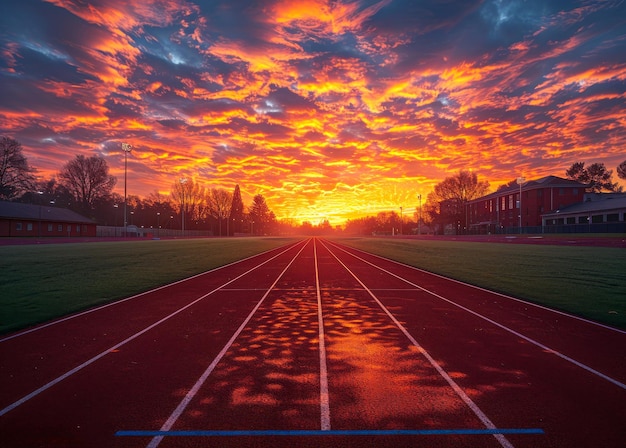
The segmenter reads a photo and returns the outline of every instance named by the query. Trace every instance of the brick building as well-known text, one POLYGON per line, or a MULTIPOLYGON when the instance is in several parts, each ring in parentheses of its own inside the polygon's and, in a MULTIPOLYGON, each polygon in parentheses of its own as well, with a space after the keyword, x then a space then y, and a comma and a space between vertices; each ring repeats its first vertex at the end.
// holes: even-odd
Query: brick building
POLYGON ((542 215, 561 209, 569 205, 583 202, 586 185, 575 181, 552 176, 548 176, 535 180, 531 180, 520 185, 513 185, 477 199, 467 202, 466 211, 467 227, 470 233, 492 233, 509 232, 514 228, 529 228, 542 226, 542 215))
POLYGON ((0 201, 0 237, 91 237, 96 236, 96 223, 70 210, 57 207, 0 201))

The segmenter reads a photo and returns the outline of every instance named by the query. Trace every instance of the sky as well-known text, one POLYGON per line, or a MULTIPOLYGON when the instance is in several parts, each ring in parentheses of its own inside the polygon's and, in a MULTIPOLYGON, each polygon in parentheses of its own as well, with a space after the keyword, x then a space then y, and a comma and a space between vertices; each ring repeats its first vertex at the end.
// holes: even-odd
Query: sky
POLYGON ((18 139, 28 160, 42 178, 49 179, 78 154, 105 156, 111 173, 118 178, 115 192, 124 193, 124 141, 134 148, 128 156, 128 194, 147 197, 156 191, 167 195, 181 178, 190 178, 210 188, 240 189, 247 205, 255 194, 262 194, 277 217, 316 223, 327 218, 332 224, 384 211, 412 213, 437 183, 463 169, 472 170, 493 189, 520 176, 533 179, 549 175, 563 176, 572 162, 603 163, 613 171, 626 157, 626 1, 466 0, 168 0, 3 0, 0 4, 0 135, 18 139))

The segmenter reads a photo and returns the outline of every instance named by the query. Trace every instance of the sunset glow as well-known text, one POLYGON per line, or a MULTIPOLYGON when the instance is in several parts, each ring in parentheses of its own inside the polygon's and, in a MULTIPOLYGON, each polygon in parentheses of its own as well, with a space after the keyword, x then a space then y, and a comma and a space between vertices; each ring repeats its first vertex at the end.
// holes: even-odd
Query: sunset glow
POLYGON ((601 162, 613 171, 626 157, 626 3, 619 1, 521 1, 275 0, 261 1, 201 0, 7 0, 0 5, 0 135, 16 138, 23 146, 24 153, 41 178, 49 178, 77 154, 104 156, 118 181, 115 191, 123 191, 124 141, 134 145, 128 160, 128 193, 145 197, 156 191, 169 195, 172 183, 184 176, 208 186, 231 190, 239 183, 246 205, 255 194, 262 194, 277 217, 340 224, 347 219, 403 208, 410 214, 436 183, 462 169, 471 169, 495 188, 518 177, 565 176, 565 171, 574 161, 601 162))

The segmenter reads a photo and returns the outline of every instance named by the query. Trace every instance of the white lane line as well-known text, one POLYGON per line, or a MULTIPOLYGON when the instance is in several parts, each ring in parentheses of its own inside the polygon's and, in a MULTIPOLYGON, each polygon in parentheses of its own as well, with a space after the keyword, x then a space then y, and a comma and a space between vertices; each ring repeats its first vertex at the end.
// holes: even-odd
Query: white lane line
MULTIPOLYGON (((276 279, 236 331, 192 387, 171 414, 162 426, 160 431, 165 432, 170 430, 188 406, 218 364, 247 325, 263 302, 273 289, 280 279, 298 257, 308 243, 307 241, 293 258, 277 277, 276 279)), ((160 444, 164 437, 162 434, 153 438, 147 446, 147 448, 155 448, 160 444)))
MULTIPOLYGON (((322 243, 333 257, 341 264, 368 293, 376 302, 379 306, 417 349, 428 361, 451 387, 457 395, 472 411, 488 430, 497 430, 496 426, 487 416, 471 399, 463 390, 437 362, 417 341, 399 321, 393 315, 367 286, 323 243, 322 243)), ((493 434, 503 448, 513 448, 513 445, 501 434, 493 434)))
POLYGON ((42 386, 27 395, 1 410, 0 411, 0 417, 57 384, 90 365, 117 349, 142 335, 166 321, 189 308, 195 304, 218 291, 242 277, 262 266, 279 256, 290 250, 294 246, 291 246, 273 257, 247 271, 209 292, 203 295, 181 308, 149 326, 104 351, 42 386))
MULTIPOLYGON (((332 245, 336 248, 368 264, 425 292, 467 312, 488 322, 540 348, 545 351, 553 354, 568 362, 577 366, 596 376, 605 380, 623 389, 626 389, 626 384, 625 384, 574 359, 548 346, 521 333, 495 321, 479 313, 457 303, 434 292, 420 286, 394 273, 372 263, 338 246, 332 245)), ((439 276, 442 278, 447 279, 446 277, 439 276)), ((483 291, 490 292, 488 289, 483 291)))
POLYGON ((321 430, 326 431, 331 430, 330 415, 329 392, 328 382, 327 362, 325 342, 324 323, 323 319, 321 293, 319 278, 318 260, 317 251, 317 239, 314 239, 315 278, 316 284, 316 289, 318 308, 318 321, 320 368, 320 400, 321 422, 321 430))
MULTIPOLYGON (((239 260, 227 264, 171 283, 128 297, 95 307, 72 315, 57 319, 47 323, 0 338, 0 343, 31 333, 35 332, 54 325, 70 320, 110 307, 121 304, 127 301, 170 287, 202 276, 240 263, 268 253, 276 249, 271 249, 264 252, 239 260)), ((299 243, 294 243, 293 246, 294 246, 299 243)))

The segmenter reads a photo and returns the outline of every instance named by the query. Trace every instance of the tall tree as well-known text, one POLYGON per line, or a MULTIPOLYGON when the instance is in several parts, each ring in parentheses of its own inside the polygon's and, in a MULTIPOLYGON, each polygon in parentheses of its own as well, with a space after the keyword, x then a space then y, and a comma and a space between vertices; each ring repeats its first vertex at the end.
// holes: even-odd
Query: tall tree
POLYGON ((243 221, 244 217, 244 205, 241 194, 239 185, 236 185, 232 196, 232 200, 229 217, 230 223, 230 233, 233 234, 242 232, 243 221))
POLYGON ((620 179, 626 179, 626 161, 625 159, 617 168, 617 174, 620 179))
POLYGON ((262 235, 266 233, 269 224, 271 220, 272 214, 263 196, 259 194, 253 197, 253 202, 250 208, 249 214, 249 218, 251 221, 252 233, 255 235, 262 235))
POLYGON ((35 184, 34 169, 31 168, 22 152, 23 150, 21 145, 18 141, 8 137, 0 137, 0 199, 12 199, 19 196, 27 191, 33 191, 35 184))
POLYGON ((229 225, 224 220, 229 216, 233 197, 228 191, 222 188, 214 188, 210 190, 209 197, 209 209, 211 214, 218 222, 219 237, 223 235, 223 231, 229 232, 229 225))
POLYGON ((465 211, 465 204, 469 201, 480 197, 486 194, 489 189, 489 183, 486 181, 479 181, 476 173, 466 170, 461 170, 456 174, 446 178, 441 182, 435 185, 434 189, 428 196, 424 209, 433 223, 443 226, 452 224, 463 227, 467 226, 465 211))
POLYGON ((587 191, 594 192, 600 192, 604 191, 615 192, 619 192, 623 189, 619 185, 612 180, 612 170, 607 170, 604 163, 593 163, 586 168, 584 162, 576 162, 565 172, 568 178, 588 185, 587 191))
POLYGON ((78 209, 89 216, 93 215, 93 209, 98 201, 104 200, 110 196, 116 183, 116 178, 109 174, 108 166, 105 159, 98 156, 86 157, 82 155, 77 155, 76 158, 65 164, 58 177, 61 184, 68 189, 75 199, 78 209))
POLYGON ((172 185, 171 194, 172 199, 178 206, 181 217, 181 224, 184 229, 197 228, 204 220, 208 215, 208 208, 206 205, 206 198, 205 189, 192 179, 188 178, 182 178, 172 185))

